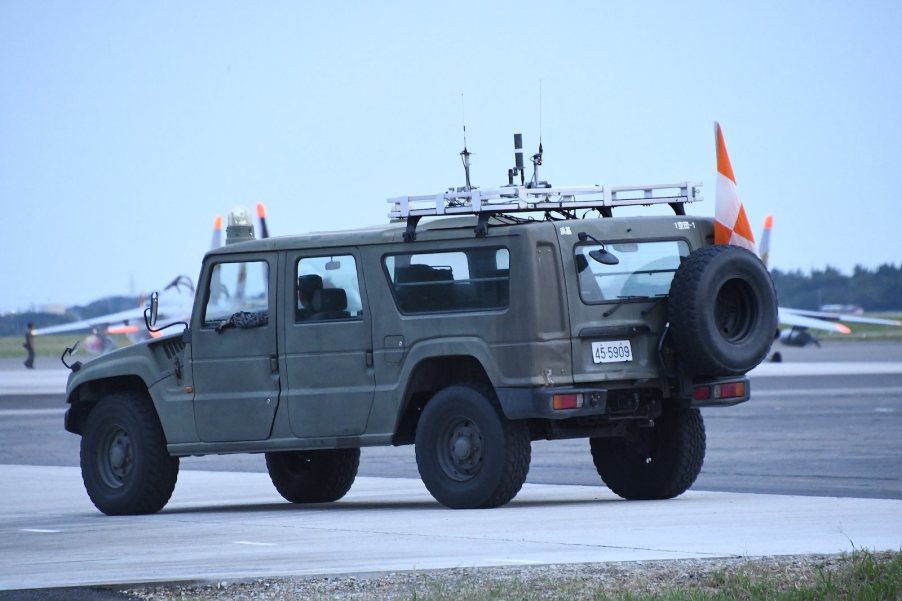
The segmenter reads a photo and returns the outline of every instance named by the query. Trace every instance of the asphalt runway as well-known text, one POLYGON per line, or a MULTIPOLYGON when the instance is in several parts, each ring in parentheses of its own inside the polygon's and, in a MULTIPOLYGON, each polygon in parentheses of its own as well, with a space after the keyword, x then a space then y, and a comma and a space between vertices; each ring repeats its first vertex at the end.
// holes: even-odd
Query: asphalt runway
POLYGON ((29 373, 10 360, 0 361, 0 478, 4 501, 0 514, 0 589, 197 578, 202 579, 298 574, 323 574, 465 566, 800 553, 831 553, 859 548, 902 549, 902 343, 844 342, 817 348, 782 349, 785 363, 761 365, 752 375, 752 401, 736 407, 704 410, 708 441, 705 466, 692 490, 675 500, 651 503, 624 502, 604 488, 592 465, 586 441, 535 441, 528 483, 512 504, 496 510, 463 512, 444 509, 433 500, 419 482, 412 447, 364 449, 359 479, 347 497, 337 504, 296 507, 282 501, 268 480, 261 455, 185 458, 173 501, 159 515, 111 519, 94 510, 82 487, 77 467, 79 438, 62 430, 64 371, 46 361, 29 373))
MULTIPOLYGON (((703 410, 708 440, 705 464, 693 490, 902 499, 902 384, 902 342, 855 342, 826 343, 820 348, 775 347, 785 356, 782 364, 764 363, 752 373, 752 401, 733 407, 703 410)), ((33 371, 26 371, 17 360, 0 360, 0 464, 78 466, 78 437, 62 430, 64 397, 53 390, 64 390, 67 371, 48 358, 33 371)), ((563 441, 535 441, 528 482, 546 484, 602 485, 590 458, 586 439, 563 441)), ((359 472, 362 476, 418 478, 413 446, 364 448, 359 472)), ((182 470, 266 472, 262 454, 182 458, 182 470)))

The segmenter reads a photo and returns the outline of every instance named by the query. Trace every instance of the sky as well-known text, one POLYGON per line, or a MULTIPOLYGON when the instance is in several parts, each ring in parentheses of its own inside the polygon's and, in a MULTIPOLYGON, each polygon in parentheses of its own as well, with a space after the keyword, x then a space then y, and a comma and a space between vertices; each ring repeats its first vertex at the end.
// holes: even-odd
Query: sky
POLYGON ((137 294, 161 288, 179 273, 196 278, 217 215, 264 202, 273 236, 387 223, 388 197, 435 193, 464 183, 460 161, 465 121, 474 186, 502 185, 512 163, 512 133, 523 132, 527 155, 535 151, 541 133, 545 154, 541 176, 555 185, 595 184, 618 185, 700 181, 705 201, 688 206, 689 214, 713 216, 716 168, 713 121, 721 123, 742 200, 757 236, 766 215, 776 215, 770 264, 780 270, 869 267, 902 262, 902 204, 895 194, 902 151, 902 3, 894 1, 609 2, 605 1, 297 2, 4 0, 0 5, 0 215, 8 221, 0 236, 0 313, 51 304, 79 304, 112 294, 137 294))

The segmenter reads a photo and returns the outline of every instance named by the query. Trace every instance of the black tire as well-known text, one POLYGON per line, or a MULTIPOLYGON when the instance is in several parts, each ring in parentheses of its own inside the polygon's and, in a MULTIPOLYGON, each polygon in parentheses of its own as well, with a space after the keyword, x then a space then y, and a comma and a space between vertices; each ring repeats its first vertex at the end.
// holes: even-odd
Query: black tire
POLYGON ((111 393, 99 402, 88 415, 80 446, 80 460, 83 481, 88 495, 99 510, 108 515, 135 515, 155 513, 164 507, 171 497, 178 477, 179 459, 168 454, 164 434, 151 401, 146 394, 128 391, 111 393))
POLYGON ((359 465, 360 448, 349 449, 271 452, 265 454, 267 468, 271 479, 278 492, 288 501, 294 503, 324 503, 337 501, 349 491, 356 477, 359 465))
POLYGON ((668 310, 672 342, 679 354, 684 365, 692 375, 716 377, 743 374, 755 367, 766 357, 778 325, 776 295, 771 277, 758 257, 743 248, 729 245, 716 245, 702 248, 692 252, 676 272, 670 288, 668 310))
POLYGON ((502 415, 496 405, 494 391, 478 386, 456 385, 441 390, 427 403, 417 426, 415 444, 417 465, 422 480, 433 497, 442 504, 453 509, 489 508, 504 505, 516 496, 525 481, 529 467, 531 451, 529 432, 525 422, 510 421, 502 415))
POLYGON ((656 420, 653 428, 636 428, 628 438, 590 438, 591 454, 597 471, 606 485, 620 497, 630 500, 648 500, 673 498, 683 493, 693 484, 703 466, 706 438, 702 416, 697 409, 680 409, 666 412, 656 420))

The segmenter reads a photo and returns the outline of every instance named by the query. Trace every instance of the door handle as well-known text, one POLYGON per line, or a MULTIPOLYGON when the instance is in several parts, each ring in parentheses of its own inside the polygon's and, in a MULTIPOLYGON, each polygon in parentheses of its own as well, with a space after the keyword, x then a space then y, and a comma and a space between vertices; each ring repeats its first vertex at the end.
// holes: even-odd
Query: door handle
POLYGON ((273 373, 277 373, 279 372, 278 363, 278 359, 275 355, 270 357, 270 362, 271 372, 273 373))

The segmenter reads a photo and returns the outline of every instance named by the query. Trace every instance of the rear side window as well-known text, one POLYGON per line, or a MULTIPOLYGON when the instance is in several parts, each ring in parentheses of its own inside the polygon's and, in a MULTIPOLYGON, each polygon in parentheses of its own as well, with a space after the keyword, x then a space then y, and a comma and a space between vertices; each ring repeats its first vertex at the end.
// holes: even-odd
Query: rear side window
POLYGON ((299 260, 296 267, 296 277, 297 287, 292 293, 296 298, 295 322, 356 319, 363 315, 361 298, 355 258, 351 255, 338 255, 336 256, 306 257, 299 260))
POLYGON ((465 250, 445 252, 389 255, 384 258, 384 265, 394 293, 395 300, 400 311, 407 314, 458 311, 489 310, 507 308, 509 301, 509 251, 505 248, 477 248, 465 250))

